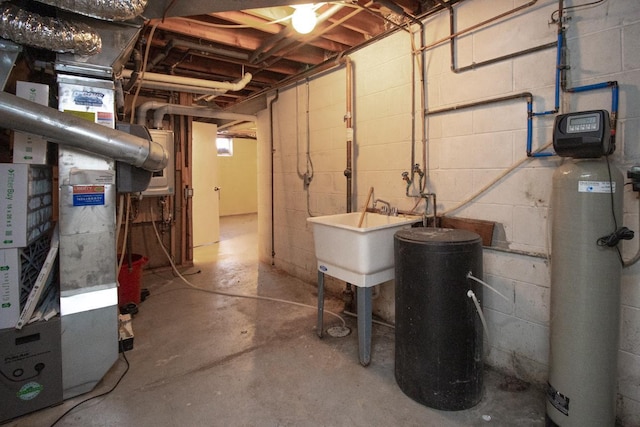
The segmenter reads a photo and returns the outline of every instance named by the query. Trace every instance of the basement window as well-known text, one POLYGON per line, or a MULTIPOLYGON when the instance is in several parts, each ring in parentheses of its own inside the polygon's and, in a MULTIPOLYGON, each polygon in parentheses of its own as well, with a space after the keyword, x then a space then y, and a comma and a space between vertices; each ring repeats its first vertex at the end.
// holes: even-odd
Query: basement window
POLYGON ((216 139, 217 151, 217 156, 233 156, 233 140, 230 138, 223 138, 219 137, 216 139))

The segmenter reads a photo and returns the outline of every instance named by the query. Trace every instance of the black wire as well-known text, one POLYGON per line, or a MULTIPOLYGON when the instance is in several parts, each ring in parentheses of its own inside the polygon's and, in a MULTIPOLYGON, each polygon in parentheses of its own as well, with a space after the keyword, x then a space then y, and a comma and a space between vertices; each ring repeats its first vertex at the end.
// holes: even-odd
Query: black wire
POLYGON ((612 177, 610 164, 608 155, 605 156, 607 167, 609 180, 610 190, 611 211, 614 224, 614 230, 611 234, 599 238, 596 242, 598 246, 615 247, 621 264, 624 266, 624 262, 618 243, 622 240, 631 240, 634 236, 634 232, 626 227, 617 228, 618 226, 615 212, 614 191, 614 184, 612 177))
POLYGON ((92 400, 106 395, 112 392, 118 386, 129 370, 130 366, 129 362, 126 356, 125 351, 123 347, 122 340, 120 340, 119 343, 120 350, 126 364, 126 368, 118 380, 111 389, 107 391, 79 402, 70 408, 65 412, 57 419, 53 423, 50 427, 53 427, 67 415, 79 406, 87 402, 92 400))
POLYGON ((621 240, 631 240, 634 236, 634 232, 626 227, 621 227, 614 232, 609 235, 601 237, 597 241, 598 246, 616 247, 621 240))
POLYGON ((614 194, 614 183, 612 177, 611 169, 608 155, 605 155, 606 162, 609 180, 610 188, 610 196, 611 210, 614 223, 614 227, 616 231, 618 228, 617 221, 615 213, 614 194))
MULTIPOLYGON (((588 3, 571 6, 563 7, 562 9, 563 11, 567 11, 571 10, 585 7, 592 6, 602 3, 607 0, 596 0, 588 3)), ((554 15, 558 14, 560 10, 556 10, 552 13, 551 17, 551 21, 553 22, 557 22, 557 18, 554 17, 554 15)))

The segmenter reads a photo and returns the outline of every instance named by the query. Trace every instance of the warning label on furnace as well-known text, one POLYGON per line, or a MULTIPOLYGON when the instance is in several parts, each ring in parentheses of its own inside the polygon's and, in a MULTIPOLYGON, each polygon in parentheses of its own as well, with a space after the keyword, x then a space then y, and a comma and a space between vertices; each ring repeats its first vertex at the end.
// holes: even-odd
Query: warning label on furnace
POLYGON ((98 185, 75 185, 73 188, 73 206, 86 206, 105 205, 105 187, 98 185))
POLYGON ((603 193, 615 193, 616 187, 615 182, 607 181, 578 181, 578 192, 603 193))

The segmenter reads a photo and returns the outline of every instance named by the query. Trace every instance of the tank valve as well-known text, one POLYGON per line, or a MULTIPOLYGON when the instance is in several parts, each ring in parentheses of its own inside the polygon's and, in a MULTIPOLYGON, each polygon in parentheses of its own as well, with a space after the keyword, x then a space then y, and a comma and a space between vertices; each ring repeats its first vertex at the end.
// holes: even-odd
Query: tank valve
POLYGON ((409 177, 409 173, 406 171, 405 170, 402 174, 402 179, 408 183, 406 184, 411 184, 411 181, 409 177))

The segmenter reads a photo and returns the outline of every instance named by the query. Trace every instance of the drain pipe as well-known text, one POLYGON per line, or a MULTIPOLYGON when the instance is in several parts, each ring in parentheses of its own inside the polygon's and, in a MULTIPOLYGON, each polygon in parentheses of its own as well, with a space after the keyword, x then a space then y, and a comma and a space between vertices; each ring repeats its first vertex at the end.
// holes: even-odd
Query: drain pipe
POLYGON ((344 175, 346 178, 346 212, 348 213, 352 212, 353 202, 352 197, 352 177, 353 173, 352 166, 352 155, 354 135, 353 124, 352 125, 353 115, 352 109, 353 103, 353 64, 350 58, 347 56, 340 60, 346 64, 346 112, 344 118, 346 129, 346 168, 344 171, 344 175))
POLYGON ((275 97, 269 102, 270 126, 271 169, 271 239, 271 266, 275 265, 275 213, 274 202, 275 198, 274 187, 274 156, 275 152, 274 143, 274 133, 273 106, 279 97, 279 90, 276 89, 275 97))
MULTIPOLYGON (((145 72, 143 82, 149 82, 171 84, 178 86, 187 86, 232 91, 238 91, 244 89, 247 84, 251 81, 252 77, 251 73, 245 73, 241 79, 235 82, 225 82, 185 77, 148 72, 145 72)), ((122 73, 122 77, 129 79, 133 76, 134 71, 126 69, 122 73)))
MULTIPOLYGON (((353 174, 352 163, 352 154, 354 142, 353 117, 353 62, 349 56, 346 56, 340 60, 346 64, 346 112, 344 118, 346 129, 346 168, 344 172, 346 179, 346 212, 351 214, 353 205, 353 185, 352 178, 353 174)), ((343 298, 345 302, 345 309, 353 309, 354 295, 352 283, 346 282, 343 294, 343 298)))
POLYGON ((155 101, 150 101, 142 104, 138 107, 136 112, 137 118, 137 124, 141 125, 146 126, 147 122, 147 113, 151 110, 155 110, 163 107, 170 104, 165 102, 155 101))
POLYGON ((208 96, 218 96, 228 91, 224 90, 210 88, 206 88, 199 86, 184 85, 180 85, 172 83, 156 82, 152 81, 142 80, 139 82, 140 86, 145 88, 169 91, 181 92, 201 95, 208 96))
POLYGON ((55 109, 37 104, 5 92, 0 92, 0 127, 40 135, 53 142, 103 155, 150 171, 160 171, 168 164, 168 154, 160 144, 91 122, 71 114, 61 112, 55 109))
POLYGON ((252 115, 225 112, 217 110, 213 110, 209 107, 195 106, 188 106, 176 104, 167 104, 155 110, 154 116, 153 127, 160 130, 163 126, 163 120, 164 116, 173 114, 186 116, 227 120, 255 121, 256 117, 252 115))

